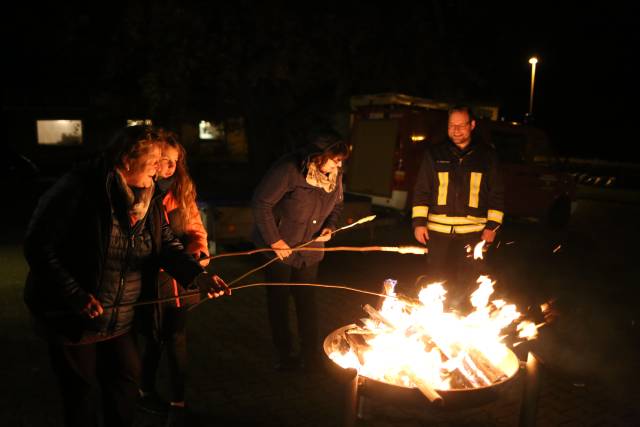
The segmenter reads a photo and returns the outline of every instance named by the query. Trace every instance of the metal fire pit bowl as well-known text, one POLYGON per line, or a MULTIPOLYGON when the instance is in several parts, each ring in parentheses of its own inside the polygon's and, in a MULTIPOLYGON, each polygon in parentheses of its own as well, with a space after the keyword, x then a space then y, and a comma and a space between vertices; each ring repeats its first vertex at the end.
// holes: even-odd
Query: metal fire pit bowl
MULTIPOLYGON (((510 349, 507 355, 498 366, 507 374, 507 378, 489 386, 467 389, 436 390, 442 398, 442 410, 471 408, 489 403, 497 399, 511 382, 517 377, 520 370, 520 361, 510 349)), ((346 369, 331 360, 330 371, 345 382, 357 380, 354 393, 358 396, 365 396, 384 399, 385 401, 412 404, 431 404, 417 388, 391 384, 362 376, 358 376, 355 369, 346 369)), ((336 329, 325 338, 323 346, 327 357, 336 350, 343 340, 342 336, 348 330, 356 327, 355 323, 336 329)))

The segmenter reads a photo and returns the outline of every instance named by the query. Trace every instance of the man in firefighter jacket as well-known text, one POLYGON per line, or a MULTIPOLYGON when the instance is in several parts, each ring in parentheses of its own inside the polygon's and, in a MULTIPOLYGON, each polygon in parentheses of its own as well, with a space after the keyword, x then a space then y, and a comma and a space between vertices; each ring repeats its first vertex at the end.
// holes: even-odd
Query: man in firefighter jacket
POLYGON ((495 150, 491 145, 472 140, 472 132, 477 124, 468 106, 455 106, 448 111, 448 141, 432 145, 426 148, 414 189, 412 215, 412 224, 416 240, 429 248, 427 273, 422 284, 445 280, 445 286, 450 296, 449 300, 458 303, 469 298, 469 292, 475 289, 478 275, 484 273, 483 263, 473 258, 473 249, 482 239, 488 244, 494 241, 498 229, 503 221, 504 190, 495 150))

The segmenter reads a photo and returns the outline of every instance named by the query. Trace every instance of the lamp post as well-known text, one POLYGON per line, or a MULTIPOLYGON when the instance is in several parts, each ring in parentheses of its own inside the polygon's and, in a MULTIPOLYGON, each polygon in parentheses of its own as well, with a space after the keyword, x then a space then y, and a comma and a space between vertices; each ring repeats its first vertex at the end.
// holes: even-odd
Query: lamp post
POLYGON ((534 56, 529 59, 529 64, 531 64, 531 78, 530 93, 529 108, 528 115, 530 119, 532 116, 533 99, 535 78, 536 65, 538 61, 537 57, 534 56))

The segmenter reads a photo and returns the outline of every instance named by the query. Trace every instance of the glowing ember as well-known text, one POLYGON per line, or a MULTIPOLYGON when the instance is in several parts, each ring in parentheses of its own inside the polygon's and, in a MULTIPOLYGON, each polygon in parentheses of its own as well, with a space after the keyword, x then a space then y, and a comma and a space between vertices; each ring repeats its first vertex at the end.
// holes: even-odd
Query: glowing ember
MULTIPOLYGON (((479 285, 470 298, 474 311, 465 316, 445 310, 446 291, 440 282, 431 284, 419 291, 419 303, 410 302, 395 294, 395 281, 385 281, 385 294, 398 298, 386 298, 380 312, 369 306, 364 306, 370 318, 362 319, 364 326, 344 330, 342 343, 333 348, 329 355, 333 361, 344 368, 356 368, 360 375, 392 384, 410 387, 426 384, 437 390, 473 388, 489 386, 514 375, 518 368, 517 364, 506 362, 513 359, 513 354, 503 342, 505 329, 522 317, 515 306, 502 300, 489 301, 495 283, 487 276, 481 276, 478 280, 479 285)), ((540 326, 528 321, 521 321, 516 328, 521 338, 532 339, 540 326)))

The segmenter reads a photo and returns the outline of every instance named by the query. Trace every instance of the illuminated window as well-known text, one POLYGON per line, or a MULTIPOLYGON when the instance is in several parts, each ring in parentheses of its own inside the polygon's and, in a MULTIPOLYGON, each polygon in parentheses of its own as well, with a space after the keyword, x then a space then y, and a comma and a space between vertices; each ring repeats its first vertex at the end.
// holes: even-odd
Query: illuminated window
POLYGON ((221 121, 217 123, 203 120, 199 122, 199 138, 203 140, 224 140, 224 125, 221 121))
POLYGON ((142 125, 151 126, 152 124, 152 120, 150 119, 130 119, 128 120, 127 121, 127 127, 134 126, 142 125))
POLYGON ((38 144, 47 145, 77 145, 82 144, 82 120, 37 120, 37 132, 38 144))

